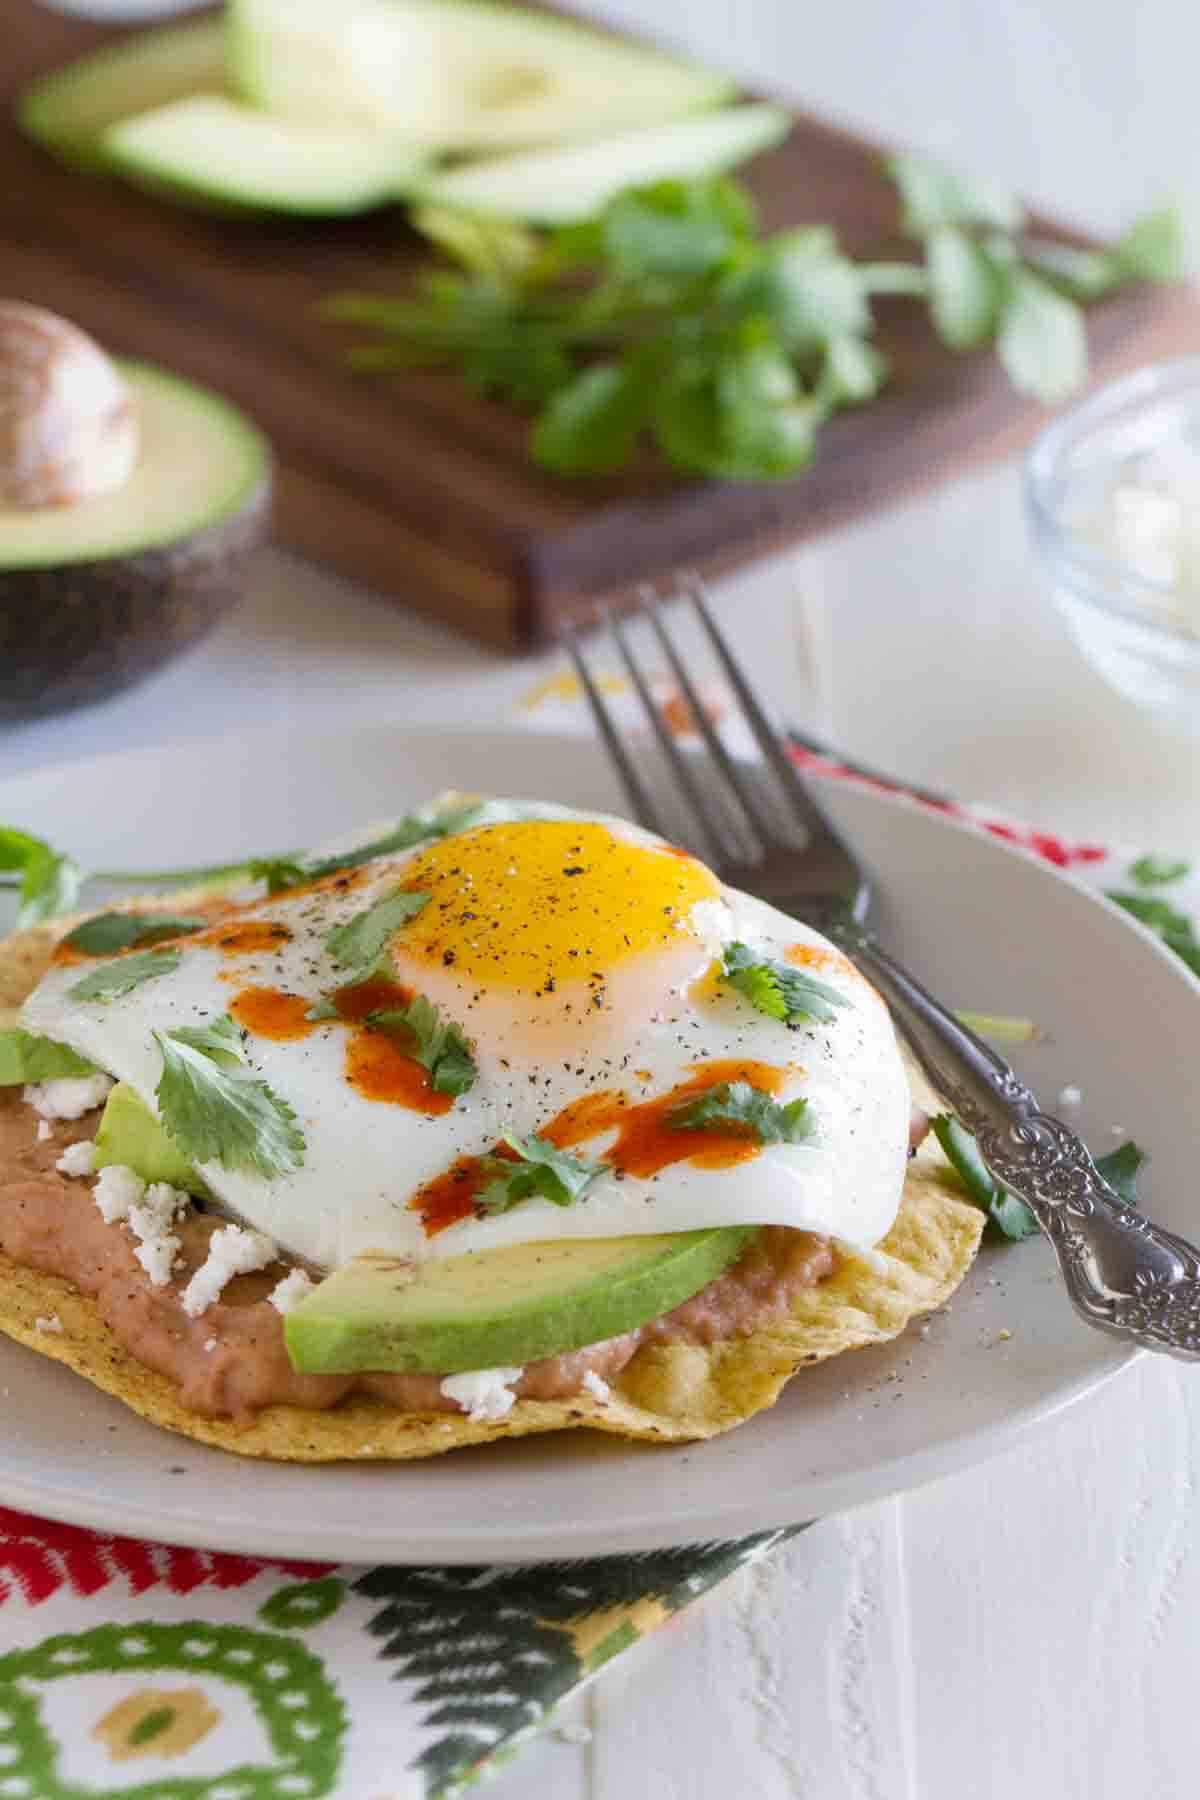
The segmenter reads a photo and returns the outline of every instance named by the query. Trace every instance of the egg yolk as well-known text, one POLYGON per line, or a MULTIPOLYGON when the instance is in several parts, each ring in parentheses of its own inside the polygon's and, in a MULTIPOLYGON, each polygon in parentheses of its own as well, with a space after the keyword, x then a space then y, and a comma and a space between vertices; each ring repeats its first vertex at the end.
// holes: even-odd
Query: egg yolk
POLYGON ((569 820, 534 820, 487 826, 437 842, 405 868, 405 888, 430 894, 428 905, 404 926, 397 945, 406 962, 433 965, 484 987, 543 995, 560 986, 585 982, 629 960, 676 947, 691 934, 689 915, 697 902, 719 896, 719 884, 711 872, 693 857, 620 839, 602 824, 569 820))

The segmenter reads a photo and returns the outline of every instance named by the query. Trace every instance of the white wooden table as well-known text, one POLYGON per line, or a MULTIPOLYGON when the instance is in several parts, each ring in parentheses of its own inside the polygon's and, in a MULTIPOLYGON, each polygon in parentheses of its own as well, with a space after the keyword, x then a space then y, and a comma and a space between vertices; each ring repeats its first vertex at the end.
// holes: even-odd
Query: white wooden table
MULTIPOLYGON (((778 1555, 736 1579, 607 1671, 563 1721, 590 1729, 587 1743, 553 1737, 528 1751, 490 1790, 498 1800, 1005 1800, 1193 1800, 1200 1778, 1200 1505, 1200 1374, 1148 1360, 1021 1451, 923 1491, 819 1524, 778 1555)), ((1193 854, 1200 851, 1200 748, 1162 735, 1083 669, 1039 594, 1025 547, 1015 469, 1003 468, 754 570, 720 590, 732 633, 766 690, 799 719, 873 762, 1076 834, 1193 854)), ((680 38, 869 125, 1017 177, 1035 195, 1099 226, 1114 224, 1174 185, 1199 209, 1193 106, 1200 14, 1171 0, 1144 0, 1134 15, 1081 0, 932 0, 918 9, 875 0, 816 10, 789 0, 698 0, 682 14, 669 0, 618 0, 599 10, 680 38)), ((249 602, 212 640, 133 695, 73 717, 11 730, 0 737, 3 770, 284 720, 318 731, 338 720, 504 719, 539 671, 500 660, 281 556, 266 558, 249 602)))

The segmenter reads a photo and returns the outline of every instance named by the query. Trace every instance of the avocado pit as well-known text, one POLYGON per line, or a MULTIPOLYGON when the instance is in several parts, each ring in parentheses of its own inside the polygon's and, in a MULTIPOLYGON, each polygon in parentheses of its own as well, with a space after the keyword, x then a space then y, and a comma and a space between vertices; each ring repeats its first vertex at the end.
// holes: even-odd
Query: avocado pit
POLYGON ((239 600, 250 554, 266 536, 271 483, 270 448, 255 426, 223 398, 164 370, 136 361, 114 360, 68 321, 20 302, 0 300, 0 724, 98 701, 149 675, 209 631, 239 600))

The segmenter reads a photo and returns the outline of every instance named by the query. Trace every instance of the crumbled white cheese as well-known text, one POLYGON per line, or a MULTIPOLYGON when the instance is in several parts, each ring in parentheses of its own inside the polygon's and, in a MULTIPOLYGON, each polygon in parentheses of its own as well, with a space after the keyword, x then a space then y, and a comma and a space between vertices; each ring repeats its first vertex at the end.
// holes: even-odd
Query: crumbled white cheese
POLYGON ((1065 1108, 1077 1108, 1082 1104, 1083 1098, 1082 1090, 1078 1086, 1068 1085, 1061 1089, 1058 1096, 1058 1104, 1065 1108))
POLYGON ((55 1165, 55 1169, 71 1178, 80 1178, 94 1174, 95 1144, 89 1140, 81 1140, 68 1145, 57 1160, 55 1165))
POLYGON ((271 1305, 281 1314, 287 1314, 314 1286, 313 1281, 304 1269, 297 1267, 280 1280, 267 1297, 271 1305))
POLYGON ((205 1352, 210 1353, 214 1351, 218 1343, 218 1339, 214 1336, 205 1340, 204 1347, 205 1352))
POLYGON ((146 1185, 134 1171, 123 1165, 109 1165, 101 1170, 93 1190, 94 1200, 106 1223, 125 1220, 139 1241, 134 1255, 155 1286, 164 1286, 169 1280, 182 1241, 170 1228, 191 1203, 187 1194, 164 1183, 146 1185))
POLYGON ((154 1286, 164 1286, 169 1281, 181 1246, 181 1239, 169 1228, 190 1206, 189 1195, 164 1183, 154 1183, 145 1188, 142 1199, 131 1206, 127 1216, 129 1225, 140 1242, 133 1253, 154 1286))
POLYGON ((43 1119, 49 1120, 60 1119, 75 1120, 102 1104, 115 1084, 113 1078, 100 1072, 89 1076, 59 1078, 41 1083, 26 1085, 23 1097, 43 1119))
POLYGON ((605 1402, 611 1397, 611 1389, 607 1383, 592 1370, 587 1370, 582 1379, 582 1387, 598 1401, 605 1402))
POLYGON ((65 1331, 61 1319, 56 1313, 46 1316, 35 1317, 34 1325, 37 1332, 45 1334, 61 1334, 65 1331))
POLYGON ((278 1254, 277 1245, 266 1235, 234 1225, 219 1228, 211 1237, 206 1260, 194 1273, 180 1297, 183 1310, 193 1317, 199 1317, 218 1298, 227 1283, 236 1275, 262 1269, 271 1263, 278 1254))
POLYGON ((102 1168, 93 1189, 93 1197, 104 1221, 109 1224, 127 1218, 132 1207, 142 1202, 146 1184, 127 1165, 113 1164, 102 1168))
POLYGON ((47 1119, 43 1118, 39 1118, 37 1129, 37 1141, 42 1142, 49 1140, 53 1135, 52 1127, 47 1119))
POLYGON ((516 1399, 511 1386, 522 1376, 523 1368, 498 1367, 489 1369, 470 1371, 446 1377, 440 1382, 440 1392, 457 1403, 474 1422, 494 1421, 504 1417, 512 1410, 516 1399))

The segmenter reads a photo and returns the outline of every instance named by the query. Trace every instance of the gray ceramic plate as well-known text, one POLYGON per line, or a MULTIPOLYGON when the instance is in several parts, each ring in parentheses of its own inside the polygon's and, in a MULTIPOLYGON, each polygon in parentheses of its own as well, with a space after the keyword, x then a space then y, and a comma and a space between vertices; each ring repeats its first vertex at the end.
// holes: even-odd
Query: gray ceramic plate
MULTIPOLYGON (((1121 1348, 1077 1323, 1060 1290, 1047 1248, 1038 1241, 984 1253, 944 1316, 882 1349, 858 1352, 796 1377, 774 1409, 712 1444, 654 1450, 578 1431, 403 1465, 294 1467, 239 1460, 149 1427, 60 1367, 6 1341, 0 1342, 0 1501, 74 1523, 212 1548, 349 1561, 444 1562, 580 1556, 727 1535, 821 1515, 938 1477, 1012 1444, 1113 1375, 1129 1358, 1121 1348)), ((953 1005, 1037 1018, 1047 1035, 1017 1055, 1022 1074, 1051 1100, 1066 1083, 1084 1090, 1083 1127, 1097 1150, 1111 1146, 1116 1125, 1153 1151, 1144 1194, 1163 1223, 1200 1234, 1194 1167, 1200 985, 1137 925, 1036 860, 909 803, 846 784, 826 788, 826 799, 879 880, 885 939, 953 1005)), ((622 810, 600 751, 584 740, 510 731, 478 733, 378 728, 322 742, 278 734, 120 755, 0 783, 0 818, 47 835, 94 866, 169 865, 318 842, 452 786, 622 810)))

